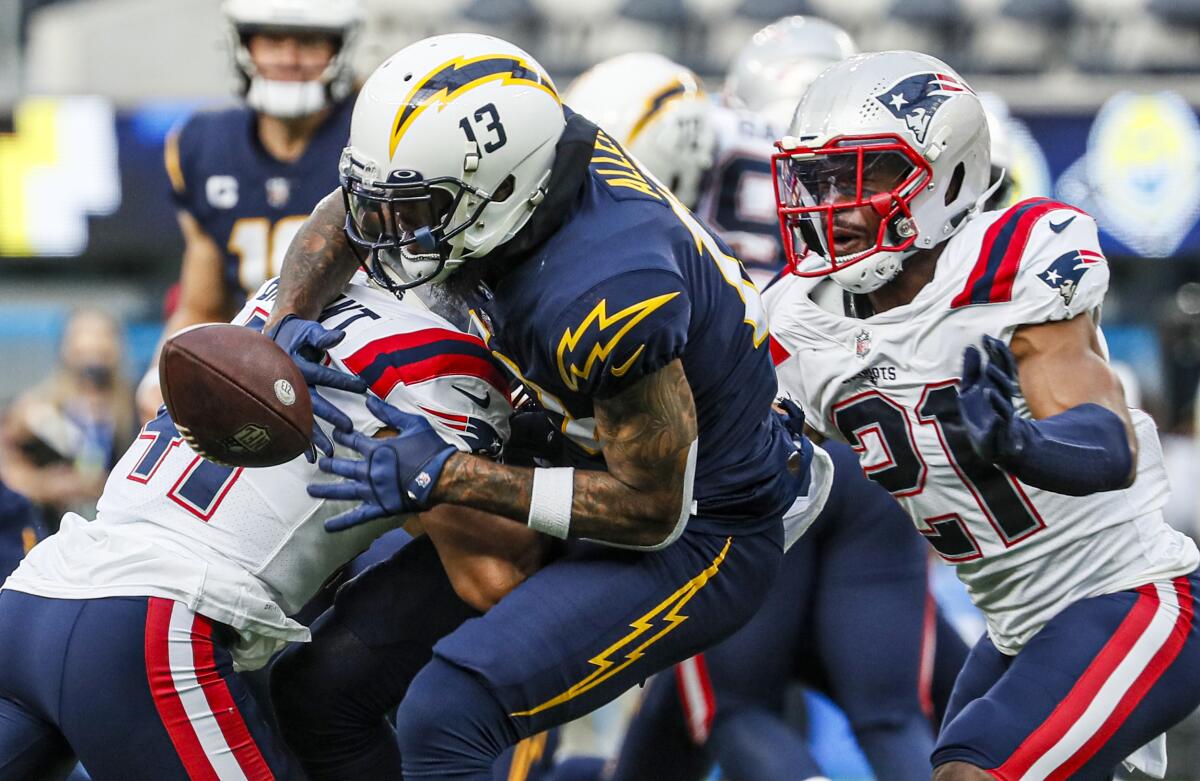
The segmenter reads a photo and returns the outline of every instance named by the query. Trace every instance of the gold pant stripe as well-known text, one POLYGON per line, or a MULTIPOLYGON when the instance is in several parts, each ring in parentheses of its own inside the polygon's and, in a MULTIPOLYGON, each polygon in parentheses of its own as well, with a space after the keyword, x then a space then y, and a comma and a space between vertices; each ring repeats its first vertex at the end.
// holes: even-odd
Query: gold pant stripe
POLYGON ((548 736, 548 733, 544 731, 524 739, 517 744, 506 781, 526 781, 533 764, 543 757, 548 736))
POLYGON ((511 717, 532 716, 571 700, 605 682, 624 670, 644 655, 645 650, 687 620, 688 616, 679 613, 717 572, 731 545, 733 538, 727 538, 724 547, 710 565, 667 598, 642 616, 629 624, 632 631, 588 661, 597 668, 585 678, 551 699, 528 710, 512 713, 511 717), (632 649, 619 661, 613 661, 611 657, 646 635, 650 636, 632 649), (657 624, 659 629, 651 635, 657 624))

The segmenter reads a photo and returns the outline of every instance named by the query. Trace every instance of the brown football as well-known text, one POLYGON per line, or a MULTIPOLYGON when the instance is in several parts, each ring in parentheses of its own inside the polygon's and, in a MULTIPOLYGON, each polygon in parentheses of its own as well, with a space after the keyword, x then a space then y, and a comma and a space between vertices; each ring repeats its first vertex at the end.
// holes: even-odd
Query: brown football
POLYGON ((206 324, 183 330, 165 341, 159 363, 161 391, 172 420, 192 449, 209 460, 228 466, 263 467, 285 463, 302 454, 310 444, 313 416, 310 395, 298 368, 285 352, 268 337, 248 327, 229 324, 206 324))

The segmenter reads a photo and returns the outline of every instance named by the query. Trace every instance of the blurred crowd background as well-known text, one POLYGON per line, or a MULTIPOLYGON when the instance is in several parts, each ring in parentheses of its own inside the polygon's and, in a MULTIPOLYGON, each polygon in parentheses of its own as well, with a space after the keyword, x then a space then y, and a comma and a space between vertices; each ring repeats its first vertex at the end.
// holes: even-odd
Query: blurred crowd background
MULTIPOLYGON (((717 92, 731 57, 756 29, 785 13, 818 14, 847 28, 863 49, 910 48, 938 54, 980 89, 1006 102, 1018 196, 1049 195, 1079 205, 1097 217, 1115 274, 1103 318, 1112 356, 1124 363, 1139 403, 1156 417, 1185 476, 1200 477, 1200 461, 1186 455, 1196 426, 1195 397, 1200 375, 1200 39, 1200 0, 533 0, 370 0, 355 63, 363 76, 395 50, 426 35, 453 30, 497 33, 530 50, 549 68, 562 87, 591 64, 623 51, 657 50, 695 69, 717 92)), ((232 101, 233 71, 218 0, 3 0, 0 4, 0 383, 0 405, 55 373, 72 374, 70 345, 59 348, 70 314, 81 307, 98 307, 117 321, 115 389, 140 376, 158 339, 167 290, 178 275, 182 245, 161 155, 167 130, 199 107, 232 101)), ((1200 524, 1195 479, 1176 480, 1178 521, 1194 533, 1200 524)), ((275 271, 285 247, 272 247, 268 261, 275 271)))
MULTIPOLYGON (((355 58, 361 77, 399 47, 430 34, 454 31, 495 32, 534 53, 563 87, 591 64, 624 51, 656 50, 696 70, 717 92, 730 59, 756 29, 785 14, 814 14, 843 25, 865 50, 904 48, 927 51, 949 62, 977 89, 998 96, 1006 106, 1018 196, 1047 195, 1076 204, 1096 216, 1114 273, 1103 322, 1111 353, 1122 366, 1132 400, 1155 416, 1162 432, 1174 491, 1168 520, 1194 536, 1200 534, 1200 452, 1196 395, 1200 369, 1200 0, 505 0, 366 0, 367 19, 355 58)), ((168 130, 198 107, 232 101, 233 71, 217 0, 0 0, 0 407, 6 411, 0 437, 0 475, 44 511, 49 528, 64 508, 85 509, 99 494, 106 465, 135 435, 131 392, 156 346, 183 249, 163 161, 163 142, 168 130)), ((276 272, 285 247, 272 247, 267 261, 276 272)), ((0 495, 0 513, 12 516, 7 500, 0 495)))

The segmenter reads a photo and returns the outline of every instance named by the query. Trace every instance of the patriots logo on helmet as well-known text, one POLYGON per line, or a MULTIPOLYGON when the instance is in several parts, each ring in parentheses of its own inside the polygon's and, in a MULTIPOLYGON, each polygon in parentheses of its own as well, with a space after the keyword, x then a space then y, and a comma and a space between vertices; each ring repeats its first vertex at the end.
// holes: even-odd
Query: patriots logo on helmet
POLYGON ((973 92, 968 86, 952 75, 927 72, 905 77, 889 88, 875 95, 875 99, 883 105, 898 119, 903 119, 918 143, 924 143, 929 124, 934 114, 946 100, 957 94, 973 92))
POLYGON ((1054 260, 1047 269, 1039 274, 1038 278, 1049 287, 1058 291, 1065 304, 1069 306, 1076 294, 1079 282, 1088 269, 1104 261, 1103 255, 1094 251, 1081 249, 1065 253, 1054 260))

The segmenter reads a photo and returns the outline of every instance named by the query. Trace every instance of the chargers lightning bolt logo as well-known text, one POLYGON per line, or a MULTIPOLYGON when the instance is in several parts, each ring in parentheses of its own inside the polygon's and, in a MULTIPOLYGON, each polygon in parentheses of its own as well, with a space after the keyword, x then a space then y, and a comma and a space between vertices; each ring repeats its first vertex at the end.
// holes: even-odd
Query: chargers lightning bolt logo
MULTIPOLYGON (((579 391, 579 380, 588 378, 597 362, 603 362, 614 350, 626 334, 645 318, 678 295, 679 290, 650 298, 627 307, 609 316, 607 312, 607 299, 601 299, 573 332, 570 328, 565 330, 557 349, 557 365, 564 384, 572 391, 579 391), (577 365, 577 361, 567 359, 578 347, 594 324, 596 328, 596 339, 580 369, 577 365), (620 324, 620 328, 605 341, 600 338, 604 331, 620 324)), ((629 358, 619 365, 612 367, 612 374, 619 377, 626 373, 644 348, 644 344, 638 347, 629 358)))
POLYGON ((678 627, 690 617, 679 613, 718 571, 732 543, 732 538, 727 538, 721 551, 707 568, 649 611, 629 624, 632 631, 589 660, 597 669, 562 693, 528 710, 511 713, 511 717, 533 716, 577 697, 607 681, 631 665, 643 656, 647 648, 678 627), (624 657, 616 661, 612 657, 624 651, 624 657))
POLYGON ((485 55, 469 59, 458 57, 440 65, 418 81, 401 103, 394 120, 389 145, 389 156, 393 156, 400 139, 416 118, 432 104, 440 111, 452 100, 467 90, 488 82, 499 81, 505 84, 523 84, 543 90, 560 102, 555 87, 550 78, 531 67, 522 59, 508 55, 485 55))

